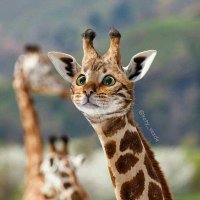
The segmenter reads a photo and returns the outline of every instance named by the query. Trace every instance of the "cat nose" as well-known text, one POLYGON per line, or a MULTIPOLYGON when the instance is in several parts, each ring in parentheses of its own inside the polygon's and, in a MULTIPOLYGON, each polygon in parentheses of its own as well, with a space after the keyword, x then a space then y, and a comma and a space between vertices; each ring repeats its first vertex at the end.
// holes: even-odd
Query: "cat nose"
POLYGON ((94 83, 89 83, 85 85, 83 89, 83 93, 84 92, 86 96, 90 96, 91 95, 95 92, 96 92, 96 87, 94 83))
POLYGON ((95 92, 92 90, 84 90, 84 94, 85 92, 86 96, 89 96, 93 93, 95 92))

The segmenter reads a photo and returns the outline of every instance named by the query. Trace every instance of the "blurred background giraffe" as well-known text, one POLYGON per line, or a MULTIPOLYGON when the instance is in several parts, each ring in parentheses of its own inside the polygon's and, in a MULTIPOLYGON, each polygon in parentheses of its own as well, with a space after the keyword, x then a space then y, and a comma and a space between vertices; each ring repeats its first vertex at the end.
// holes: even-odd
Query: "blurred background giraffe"
POLYGON ((14 77, 20 68, 21 69, 22 69, 28 85, 32 92, 39 94, 46 95, 53 95, 57 96, 68 97, 69 95, 69 91, 65 84, 54 74, 53 68, 47 56, 42 53, 41 49, 38 45, 32 44, 27 44, 24 48, 24 54, 20 55, 15 65, 15 70, 14 77))
POLYGON ((40 166, 42 161, 43 153, 43 147, 39 122, 36 111, 34 105, 31 93, 33 92, 45 95, 56 95, 63 96, 67 97, 68 92, 66 87, 53 75, 50 64, 45 56, 41 54, 38 46, 34 45, 27 45, 25 49, 25 54, 21 55, 16 62, 15 66, 13 86, 15 90, 17 98, 17 101, 20 113, 22 125, 24 130, 24 141, 26 152, 26 160, 25 187, 23 195, 23 200, 29 200, 34 199, 43 200, 47 198, 41 193, 41 189, 43 185, 44 178, 40 171, 40 166))
POLYGON ((41 166, 41 170, 44 176, 44 185, 42 189, 43 195, 49 198, 55 198, 61 200, 90 200, 86 192, 81 185, 76 175, 76 170, 81 165, 84 160, 84 155, 79 155, 75 157, 70 156, 68 149, 68 139, 66 136, 62 136, 60 139, 62 143, 60 149, 55 145, 59 138, 54 137, 50 137, 49 142, 49 150, 43 161, 41 166))
MULTIPOLYGON (((20 68, 15 72, 15 76, 13 84, 16 93, 18 105, 20 113, 22 125, 24 130, 24 142, 26 153, 26 159, 25 182, 25 186, 23 194, 23 200, 29 200, 33 199, 44 200, 45 198, 41 193, 41 188, 43 185, 43 177, 40 171, 40 167, 42 160, 43 148, 40 130, 39 123, 29 88, 25 77, 22 68, 20 68)), ((19 64, 21 63, 16 63, 19 64)))

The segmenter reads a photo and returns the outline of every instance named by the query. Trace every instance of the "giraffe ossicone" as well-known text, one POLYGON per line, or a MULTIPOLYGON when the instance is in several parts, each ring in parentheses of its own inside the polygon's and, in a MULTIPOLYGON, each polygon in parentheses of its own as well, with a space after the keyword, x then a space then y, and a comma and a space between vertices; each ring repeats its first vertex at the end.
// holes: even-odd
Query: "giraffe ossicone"
POLYGON ((59 73, 63 78, 71 83, 71 97, 74 104, 86 117, 96 131, 102 145, 106 157, 107 163, 117 200, 172 200, 173 198, 168 186, 167 182, 158 163, 155 158, 153 153, 133 118, 132 107, 134 104, 134 95, 133 93, 135 82, 143 78, 149 69, 157 53, 155 50, 150 50, 139 53, 132 57, 127 67, 122 66, 120 51, 120 41, 121 35, 116 29, 112 28, 109 34, 110 38, 110 46, 108 50, 104 55, 100 56, 95 49, 93 45, 93 41, 96 35, 91 29, 82 34, 83 46, 83 58, 81 67, 71 55, 58 52, 49 52, 48 55, 50 59, 59 73))

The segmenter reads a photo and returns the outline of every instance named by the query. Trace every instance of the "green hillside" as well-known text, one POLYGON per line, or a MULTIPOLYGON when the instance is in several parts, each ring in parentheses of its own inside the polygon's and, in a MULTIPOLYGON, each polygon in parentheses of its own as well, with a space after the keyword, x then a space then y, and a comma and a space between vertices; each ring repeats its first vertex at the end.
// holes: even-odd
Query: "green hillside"
MULTIPOLYGON (((198 100, 199 96, 198 90, 199 84, 199 67, 200 58, 197 56, 200 51, 200 18, 183 18, 171 17, 166 19, 152 20, 147 21, 121 31, 123 35, 122 40, 122 54, 125 66, 129 61, 131 56, 140 51, 150 49, 154 49, 158 50, 158 55, 152 67, 144 79, 136 84, 136 101, 135 110, 136 116, 143 130, 152 143, 155 143, 154 139, 146 129, 140 115, 138 113, 139 110, 144 110, 146 115, 150 122, 152 127, 160 139, 159 143, 168 143, 173 144, 181 142, 185 136, 189 134, 194 135, 199 135, 199 125, 198 120, 199 114, 198 109, 200 105, 198 100)), ((44 133, 49 134, 53 132, 60 133, 64 131, 74 136, 85 134, 90 134, 92 131, 88 124, 78 111, 69 103, 53 98, 37 97, 36 102, 42 124, 42 129, 44 133)), ((6 109, 8 114, 1 115, 0 120, 2 122, 0 133, 4 138, 8 138, 12 135, 17 138, 21 135, 17 110, 12 90, 10 86, 5 86, 0 92, 2 97, 0 107, 0 113, 5 113, 6 109)), ((108 36, 104 34, 103 38, 97 39, 96 45, 101 52, 104 52, 108 46, 108 36)), ((78 49, 75 54, 80 59, 81 52, 78 49)))
POLYGON ((178 139, 179 141, 188 134, 195 134, 199 135, 199 126, 196 117, 200 115, 198 111, 199 105, 198 97, 199 79, 199 67, 200 59, 198 55, 198 51, 200 54, 200 22, 199 18, 192 18, 188 19, 180 18, 170 18, 163 20, 156 20, 142 24, 128 31, 124 38, 122 47, 123 51, 122 52, 126 61, 130 59, 130 52, 135 52, 147 49, 154 49, 158 50, 158 55, 156 60, 145 79, 136 85, 139 85, 136 93, 138 106, 149 114, 149 118, 163 141, 167 141, 172 143, 178 139), (191 126, 188 124, 194 124, 191 126))
MULTIPOLYGON (((115 26, 124 34, 131 28, 136 29, 144 25, 150 27, 152 20, 159 19, 164 21, 169 18, 182 19, 199 16, 200 10, 200 5, 199 0, 191 0, 188 4, 188 0, 162 1, 162 0, 147 2, 146 0, 136 1, 129 0, 119 1, 108 1, 104 0, 100 1, 96 1, 88 0, 83 3, 81 0, 74 1, 70 0, 61 0, 57 1, 51 0, 33 0, 18 0, 17 3, 10 0, 2 0, 0 3, 0 42, 1 46, 0 51, 0 73, 10 78, 12 74, 12 67, 16 58, 22 51, 23 45, 28 42, 35 42, 41 44, 46 52, 50 49, 61 50, 66 50, 72 52, 81 52, 80 45, 81 39, 79 34, 88 27, 93 28, 97 31, 98 39, 104 39, 108 32, 110 26, 115 26)), ((97 45, 101 46, 101 43, 97 42, 97 45)))

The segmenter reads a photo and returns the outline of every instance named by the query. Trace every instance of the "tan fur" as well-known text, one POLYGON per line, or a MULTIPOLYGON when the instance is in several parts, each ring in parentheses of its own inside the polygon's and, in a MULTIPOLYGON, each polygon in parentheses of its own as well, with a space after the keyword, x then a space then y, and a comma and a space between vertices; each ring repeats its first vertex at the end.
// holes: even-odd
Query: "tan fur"
POLYGON ((111 29, 110 34, 109 32, 110 38, 110 46, 107 52, 103 57, 105 61, 111 62, 113 64, 117 64, 121 69, 122 63, 121 64, 120 48, 120 40, 121 36, 117 30, 115 29, 111 29), (113 33, 114 31, 114 35, 113 33))
POLYGON ((49 151, 45 158, 44 158, 43 162, 41 166, 41 170, 44 176, 44 185, 42 191, 43 194, 49 198, 51 198, 63 200, 89 200, 89 196, 88 195, 80 183, 76 174, 76 169, 70 157, 68 150, 68 144, 67 142, 63 140, 62 149, 57 150, 59 149, 56 148, 55 139, 52 143, 52 140, 49 145, 49 151), (59 187, 56 183, 57 183, 57 179, 59 179, 59 187), (55 166, 56 168, 55 172, 54 170, 55 166), (54 177, 54 180, 52 180, 52 177, 54 177), (55 181, 54 185, 52 181, 55 181), (48 178, 51 177, 51 179, 48 178), (51 185, 51 187, 48 186, 51 185), (48 188, 48 190, 45 189, 48 188))
POLYGON ((23 70, 24 76, 31 92, 43 95, 58 96, 64 97, 66 98, 70 96, 70 94, 69 90, 66 86, 54 73, 52 64, 49 59, 48 56, 44 55, 41 51, 36 51, 35 49, 31 50, 29 48, 29 51, 27 51, 23 54, 19 56, 15 65, 15 72, 16 74, 21 67, 23 70))
MULTIPOLYGON (((123 68, 121 64, 120 46, 120 34, 116 29, 112 29, 109 34, 110 36, 110 46, 106 54, 102 56, 95 54, 92 41, 94 37, 88 41, 85 33, 83 43, 84 54, 83 61, 87 58, 88 62, 81 67, 77 73, 73 75, 71 81, 72 101, 76 106, 87 118, 97 133, 106 156, 108 167, 115 191, 117 200, 150 200, 154 199, 165 200, 172 200, 173 198, 169 190, 169 188, 158 163, 155 159, 153 154, 133 119, 131 110, 135 99, 133 91, 134 87, 133 81, 140 80, 148 70, 156 54, 155 50, 145 51, 135 55, 131 60, 128 68, 123 68), (77 84, 77 78, 84 76, 86 81, 81 85, 77 84), (103 82, 106 77, 108 77, 111 84, 103 82), (85 42, 90 46, 87 49, 85 42)), ((53 63, 58 64, 57 60, 61 54, 53 52, 49 54, 53 63)), ((66 79, 63 69, 61 75, 66 79)), ((56 65, 58 72, 61 66, 56 65)), ((92 31, 90 31, 90 36, 92 35, 92 31)))
POLYGON ((98 56, 97 52, 96 51, 93 46, 93 40, 95 37, 96 36, 95 33, 91 32, 93 31, 89 29, 87 30, 82 34, 83 46, 83 54, 84 52, 82 63, 83 66, 91 66, 95 61, 98 56))
POLYGON ((172 196, 172 194, 170 190, 165 177, 160 167, 158 162, 155 158, 153 151, 151 150, 149 145, 145 138, 144 137, 141 130, 137 124, 135 123, 138 132, 144 145, 147 152, 148 156, 152 163, 153 168, 154 168, 157 173, 157 175, 161 184, 164 195, 166 199, 166 200, 170 200, 173 199, 172 196))
POLYGON ((22 70, 19 70, 15 77, 13 84, 16 93, 21 119, 22 124, 24 129, 24 140, 27 157, 26 155, 26 160, 25 183, 25 187, 23 196, 23 200, 43 200, 47 199, 41 194, 41 188, 43 184, 43 177, 40 171, 40 165, 42 161, 42 144, 41 137, 38 120, 33 104, 29 89, 28 88, 22 70))

